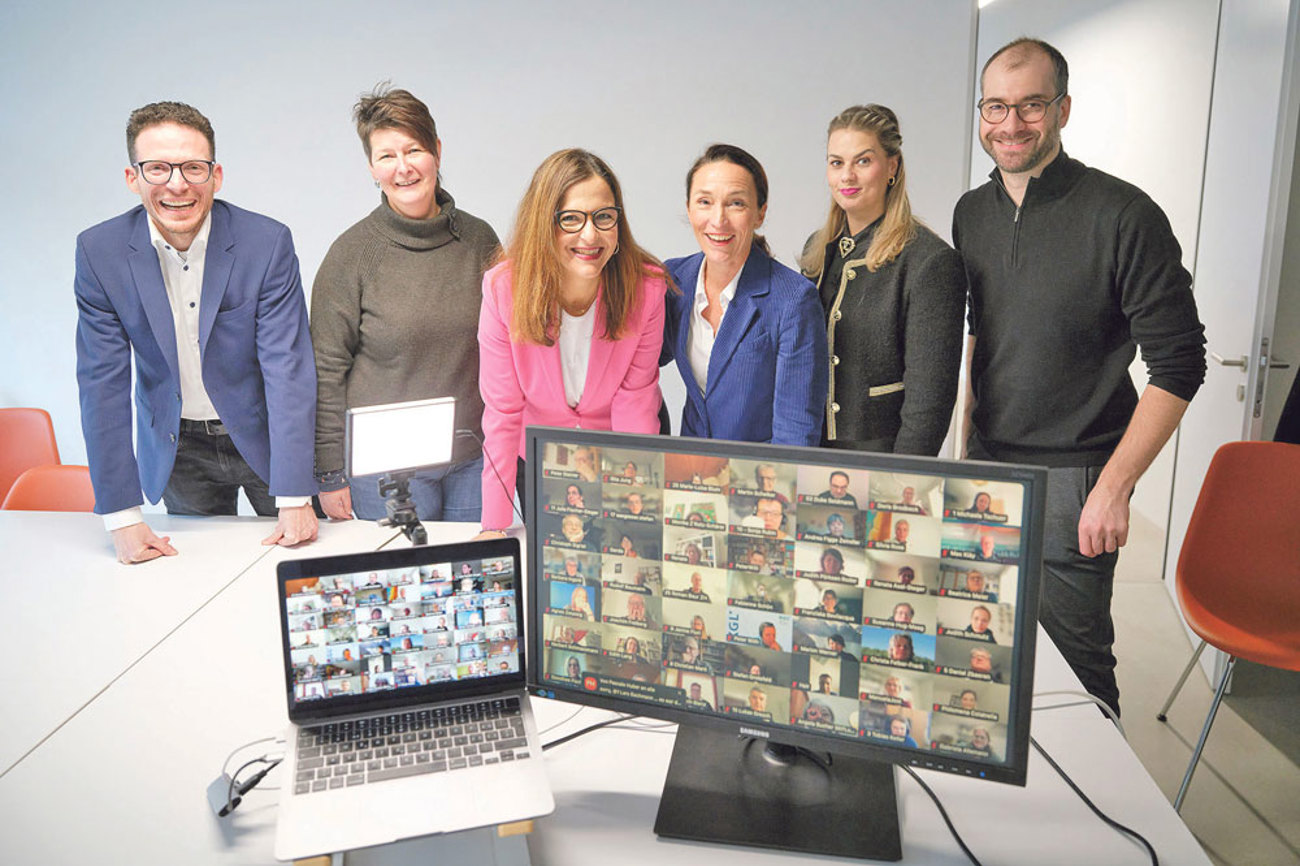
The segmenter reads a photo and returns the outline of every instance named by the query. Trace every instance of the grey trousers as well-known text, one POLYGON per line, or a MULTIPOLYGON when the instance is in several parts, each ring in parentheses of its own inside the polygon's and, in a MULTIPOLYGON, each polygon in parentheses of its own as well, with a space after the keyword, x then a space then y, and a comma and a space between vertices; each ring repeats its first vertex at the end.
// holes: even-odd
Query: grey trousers
POLYGON ((1118 553, 1106 553, 1089 559, 1080 553, 1077 530, 1082 508, 1101 472, 1102 466, 1049 468, 1044 537, 1042 590, 1040 594, 1039 620, 1088 692, 1106 703, 1119 714, 1119 692, 1115 676, 1116 659, 1113 654, 1114 628, 1110 608, 1118 553))
MULTIPOLYGON (((1119 692, 1115 675, 1116 660, 1113 654, 1114 627, 1110 609, 1118 553, 1108 553, 1090 558, 1083 556, 1078 546, 1078 525, 1083 506, 1101 474, 1102 466, 1049 468, 1045 512, 1043 566, 1038 619, 1086 690, 1119 713, 1119 692)), ((993 460, 974 435, 968 449, 972 459, 993 460)))

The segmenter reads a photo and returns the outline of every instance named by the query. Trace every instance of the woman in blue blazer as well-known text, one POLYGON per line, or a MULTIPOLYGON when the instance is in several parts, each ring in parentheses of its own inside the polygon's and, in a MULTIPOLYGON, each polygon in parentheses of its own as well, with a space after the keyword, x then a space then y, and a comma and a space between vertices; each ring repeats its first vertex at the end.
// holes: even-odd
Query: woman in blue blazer
POLYGON ((772 259, 765 240, 755 233, 765 216, 769 185, 763 168, 753 156, 736 146, 714 143, 691 167, 686 181, 688 216, 702 252, 664 263, 681 292, 667 294, 662 365, 674 359, 688 392, 679 433, 695 437, 816 446, 821 436, 828 377, 825 323, 817 290, 806 278, 772 259))

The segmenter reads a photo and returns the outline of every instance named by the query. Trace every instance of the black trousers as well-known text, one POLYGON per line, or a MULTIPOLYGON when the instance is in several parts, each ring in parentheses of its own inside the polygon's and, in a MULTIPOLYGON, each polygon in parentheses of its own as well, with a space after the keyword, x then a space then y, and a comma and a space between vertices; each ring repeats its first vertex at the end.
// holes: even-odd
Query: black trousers
POLYGON ((263 516, 276 516, 278 511, 268 486, 251 468, 239 453, 219 422, 197 422, 182 420, 176 460, 163 497, 168 512, 173 514, 211 516, 237 514, 238 490, 243 489, 257 514, 263 516))

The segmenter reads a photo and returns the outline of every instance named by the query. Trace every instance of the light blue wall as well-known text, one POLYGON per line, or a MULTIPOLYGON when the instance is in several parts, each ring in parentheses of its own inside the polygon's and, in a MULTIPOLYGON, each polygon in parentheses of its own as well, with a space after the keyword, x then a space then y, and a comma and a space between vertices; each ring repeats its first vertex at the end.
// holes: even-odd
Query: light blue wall
MULTIPOLYGON (((726 139, 756 153, 773 184, 766 232, 778 257, 788 262, 825 213, 824 130, 829 117, 853 102, 874 101, 892 105, 901 116, 914 210, 943 235, 968 176, 974 4, 963 0, 687 3, 389 2, 166 4, 8 1, 0 12, 0 113, 5 149, 0 186, 0 405, 40 405, 52 411, 65 462, 84 462, 74 374, 73 244, 77 232, 138 202, 123 184, 125 120, 131 109, 160 98, 189 101, 213 119, 225 180, 222 198, 281 219, 293 229, 307 286, 333 237, 370 210, 377 199, 348 115, 357 94, 388 78, 429 102, 444 141, 444 181, 462 207, 486 219, 504 236, 529 175, 545 155, 563 146, 582 145, 604 155, 624 182, 630 222, 641 242, 663 258, 695 250, 683 207, 685 169, 707 142, 726 139)), ((673 371, 665 371, 669 400, 680 405, 682 390, 673 371)))

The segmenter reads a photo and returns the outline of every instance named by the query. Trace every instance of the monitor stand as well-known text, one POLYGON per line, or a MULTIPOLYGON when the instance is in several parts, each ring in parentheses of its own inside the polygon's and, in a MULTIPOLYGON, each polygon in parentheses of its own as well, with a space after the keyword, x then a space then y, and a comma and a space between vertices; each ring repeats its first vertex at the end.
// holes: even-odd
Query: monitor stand
POLYGON ((817 752, 684 724, 679 726, 655 826, 656 834, 666 837, 896 862, 902 858, 894 769, 890 764, 817 752))

